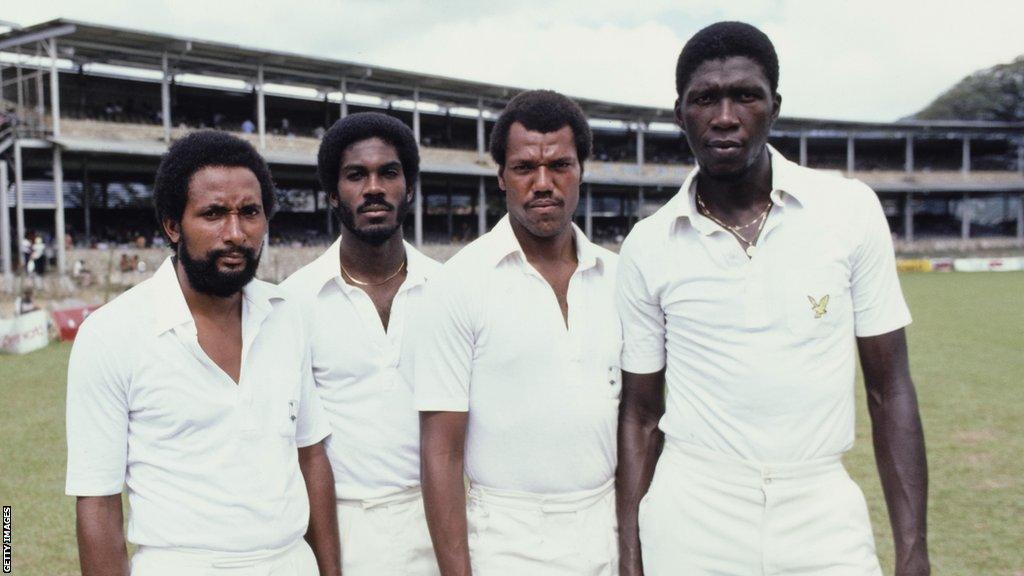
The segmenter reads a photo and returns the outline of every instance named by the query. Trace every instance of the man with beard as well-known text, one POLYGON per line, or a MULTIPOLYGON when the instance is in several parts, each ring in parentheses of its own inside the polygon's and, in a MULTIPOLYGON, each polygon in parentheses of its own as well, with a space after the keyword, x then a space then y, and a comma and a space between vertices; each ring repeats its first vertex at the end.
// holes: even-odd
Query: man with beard
POLYGON ((591 151, 591 132, 583 111, 571 99, 552 91, 530 91, 512 98, 495 125, 490 144, 501 188, 505 191, 508 213, 491 232, 473 242, 450 260, 430 285, 418 319, 414 355, 416 402, 421 414, 423 480, 428 522, 443 575, 528 575, 607 576, 617 574, 613 480, 616 463, 615 437, 620 381, 619 358, 622 337, 614 302, 616 255, 591 243, 571 221, 578 202, 584 164, 591 151), (470 482, 468 511, 463 476, 464 468, 470 482))
POLYGON ((622 247, 618 299, 625 339, 623 355, 624 382, 619 437, 618 497, 623 575, 881 575, 864 496, 843 468, 841 457, 854 444, 854 384, 856 352, 863 368, 877 463, 895 537, 897 576, 929 574, 926 534, 927 471, 922 428, 908 362, 904 328, 911 320, 900 289, 888 224, 877 196, 865 184, 795 165, 766 143, 780 110, 778 58, 770 39, 757 28, 738 22, 717 22, 688 40, 677 61, 675 114, 698 163, 673 199, 634 228, 622 247))
POLYGON ((336 482, 343 573, 347 576, 424 576, 438 573, 425 520, 420 489, 418 419, 411 386, 400 374, 400 358, 409 341, 408 315, 419 306, 426 280, 441 266, 403 241, 402 225, 412 201, 419 170, 419 153, 413 132, 398 119, 379 113, 360 113, 338 120, 323 137, 318 156, 318 175, 341 225, 340 238, 319 257, 282 283, 303 305, 312 347, 312 372, 334 433, 326 443, 336 482))
POLYGON ((333 478, 322 440, 331 433, 309 370, 309 348, 299 308, 277 286, 253 279, 276 193, 267 166, 250 144, 220 132, 197 132, 173 144, 160 163, 154 187, 154 203, 161 228, 175 253, 150 278, 96 311, 82 324, 72 351, 68 372, 67 417, 68 461, 66 493, 77 496, 77 528, 82 575, 260 574, 278 576, 306 576, 339 574, 333 478), (138 545, 129 567, 122 524, 121 490, 126 483, 131 510, 126 539, 138 545))

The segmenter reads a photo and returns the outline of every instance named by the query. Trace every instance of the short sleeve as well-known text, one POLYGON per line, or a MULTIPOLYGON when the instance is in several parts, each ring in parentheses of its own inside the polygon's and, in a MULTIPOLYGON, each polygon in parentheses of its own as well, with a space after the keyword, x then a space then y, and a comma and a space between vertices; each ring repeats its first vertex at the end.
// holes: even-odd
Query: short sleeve
POLYGON ((627 238, 621 250, 618 268, 616 298, 623 332, 622 370, 637 374, 646 374, 659 371, 665 366, 666 356, 665 340, 666 334, 665 315, 658 298, 649 290, 649 280, 637 260, 637 237, 627 238))
POLYGON ((424 296, 411 321, 413 350, 412 375, 416 406, 419 411, 435 411, 466 412, 469 407, 469 396, 476 331, 471 317, 473 308, 471 290, 466 289, 467 282, 461 282, 447 269, 427 283, 424 296))
POLYGON ((880 202, 874 192, 867 188, 865 204, 864 235, 853 255, 851 265, 851 287, 855 324, 856 337, 867 337, 888 333, 910 324, 911 317, 902 293, 897 273, 894 249, 890 231, 880 202))
POLYGON ((66 494, 77 496, 105 496, 122 492, 126 472, 129 411, 128 398, 130 372, 118 358, 126 356, 122 347, 110 345, 85 322, 78 334, 72 349, 68 369, 66 409, 67 465, 66 494))
POLYGON ((330 424, 316 388, 312 367, 311 356, 312 352, 308 342, 304 343, 305 349, 301 372, 300 394, 298 416, 296 424, 296 445, 300 448, 310 446, 319 442, 331 434, 330 424))

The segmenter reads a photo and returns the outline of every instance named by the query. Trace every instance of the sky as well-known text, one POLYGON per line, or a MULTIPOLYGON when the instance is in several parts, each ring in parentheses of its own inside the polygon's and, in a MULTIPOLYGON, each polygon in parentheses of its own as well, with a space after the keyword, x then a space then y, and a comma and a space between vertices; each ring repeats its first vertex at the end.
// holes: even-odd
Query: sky
POLYGON ((612 1, 608 0, 443 0, 425 1, 399 0, 47 0, 40 2, 5 0, 1 18, 26 26, 58 17, 322 57, 525 88, 551 88, 572 96, 669 108, 674 102, 674 64, 682 45, 699 29, 718 20, 742 20, 758 26, 771 37, 779 54, 782 116, 858 120, 892 121, 918 111, 966 75, 1024 55, 1024 4, 1021 0, 927 1, 901 0, 734 0, 730 2, 683 0, 612 1))

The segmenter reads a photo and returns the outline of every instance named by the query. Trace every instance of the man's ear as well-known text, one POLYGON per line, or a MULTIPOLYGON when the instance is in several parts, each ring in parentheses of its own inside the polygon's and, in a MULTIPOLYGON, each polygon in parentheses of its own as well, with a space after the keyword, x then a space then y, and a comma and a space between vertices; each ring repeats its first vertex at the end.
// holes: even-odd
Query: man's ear
POLYGON ((168 217, 164 217, 161 223, 165 233, 171 243, 176 244, 179 242, 181 235, 180 226, 180 222, 172 219, 168 217))
POLYGON ((499 189, 503 192, 507 191, 503 175, 504 170, 504 166, 498 166, 497 177, 499 189))
POLYGON ((773 107, 772 122, 774 123, 779 118, 781 109, 782 100, 782 96, 776 92, 772 97, 773 103, 773 107))
POLYGON ((685 132, 685 128, 683 119, 682 102, 682 98, 680 97, 676 99, 674 106, 674 119, 676 124, 685 132))
POLYGON ((335 192, 327 194, 327 200, 331 207, 338 208, 339 204, 338 194, 335 190, 335 192))

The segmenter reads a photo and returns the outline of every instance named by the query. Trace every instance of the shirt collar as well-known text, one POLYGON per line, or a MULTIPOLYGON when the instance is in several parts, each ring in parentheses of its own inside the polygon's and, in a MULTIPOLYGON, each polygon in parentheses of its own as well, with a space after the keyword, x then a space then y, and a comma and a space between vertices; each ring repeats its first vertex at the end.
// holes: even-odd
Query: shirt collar
MULTIPOLYGON (((800 205, 801 199, 807 192, 800 173, 801 167, 788 160, 771 145, 766 145, 770 154, 772 173, 772 189, 770 196, 774 203, 781 206, 785 206, 787 198, 791 197, 800 205)), ((687 176, 679 192, 673 200, 677 203, 675 211, 677 217, 684 217, 690 220, 691 224, 701 232, 707 234, 719 228, 708 219, 699 214, 696 209, 696 179, 699 169, 699 164, 687 176)))
MULTIPOLYGON (((340 271, 339 256, 342 238, 340 235, 331 246, 312 262, 314 288, 319 292, 330 282, 335 281, 345 289, 355 288, 344 281, 341 277, 340 271)), ((406 279, 399 291, 405 290, 425 283, 428 279, 429 267, 426 261, 427 257, 410 244, 403 240, 403 244, 407 260, 406 279)))
MULTIPOLYGON (((168 256, 151 278, 155 311, 154 331, 158 335, 182 325, 194 325, 194 320, 179 283, 172 257, 168 256)), ((252 310, 262 315, 269 315, 275 301, 285 300, 285 293, 276 285, 254 279, 242 289, 242 295, 252 310)))
MULTIPOLYGON (((509 215, 507 213, 494 227, 490 233, 495 240, 495 249, 492 254, 492 264, 496 266, 510 255, 517 254, 523 263, 527 261, 520 244, 512 228, 509 215)), ((578 270, 584 270, 596 266, 598 262, 604 263, 605 256, 597 248, 575 224, 571 223, 573 231, 577 253, 578 270)))

